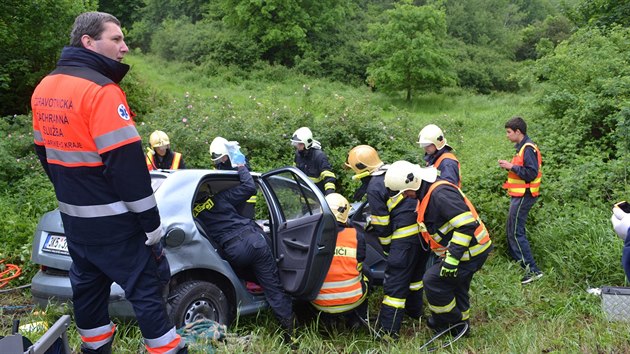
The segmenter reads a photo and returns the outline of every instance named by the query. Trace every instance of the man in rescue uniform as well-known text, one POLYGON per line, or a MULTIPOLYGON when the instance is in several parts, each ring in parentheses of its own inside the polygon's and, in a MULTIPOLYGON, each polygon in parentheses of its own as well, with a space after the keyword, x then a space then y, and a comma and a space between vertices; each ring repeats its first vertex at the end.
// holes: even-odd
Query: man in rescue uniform
POLYGON ((337 229, 338 233, 336 242, 335 253, 326 277, 318 295, 311 303, 315 309, 321 312, 321 318, 324 323, 332 322, 341 317, 350 328, 361 326, 367 319, 367 300, 368 290, 366 282, 367 278, 363 275, 362 263, 366 256, 366 248, 364 234, 355 228, 348 225, 348 215, 350 206, 346 198, 337 193, 331 193, 325 197, 337 221, 337 229))
MULTIPOLYGON (((228 150, 226 145, 228 142, 224 137, 217 137, 211 142, 210 149, 211 158, 217 170, 238 170, 238 168, 233 166, 228 154, 228 150)), ((239 214, 250 219, 255 219, 255 205, 258 197, 254 194, 248 200, 237 207, 239 214)), ((250 170, 249 162, 246 158, 245 166, 250 170)))
POLYGON ((336 188, 336 177, 332 170, 331 166, 326 155, 321 149, 321 143, 313 139, 313 135, 311 131, 308 127, 301 127, 292 134, 291 143, 296 149, 294 161, 295 166, 307 175, 325 195, 335 192, 336 188))
POLYGON ((500 167, 508 171, 507 181, 503 185, 510 196, 510 205, 506 228, 509 254, 512 258, 518 262, 525 271, 525 275, 521 280, 521 284, 527 284, 543 276, 534 259, 526 233, 526 223, 529 212, 538 198, 542 175, 542 157, 539 149, 527 135, 527 125, 521 117, 512 117, 505 125, 506 133, 508 140, 515 144, 516 153, 511 162, 504 160, 498 161, 500 167))
POLYGON ((421 167, 406 161, 398 161, 390 166, 385 176, 385 184, 390 190, 395 191, 411 200, 418 200, 418 223, 426 235, 446 250, 441 261, 428 268, 423 278, 425 293, 432 316, 427 321, 428 326, 438 333, 458 323, 469 321, 469 289, 473 276, 484 264, 492 248, 492 243, 486 228, 477 213, 474 207, 457 186, 445 180, 437 180, 437 170, 433 167, 421 167))
POLYGON ((452 151, 453 149, 447 143, 447 141, 442 131, 437 125, 429 124, 420 131, 418 139, 418 144, 425 150, 424 160, 427 166, 434 166, 439 172, 440 178, 448 181, 456 185, 461 189, 461 177, 460 164, 457 158, 452 151))
POLYGON ((137 132, 124 94, 118 85, 130 67, 120 62, 128 51, 118 20, 112 15, 99 12, 88 12, 77 16, 72 30, 70 46, 64 48, 55 70, 43 79, 34 91, 31 102, 32 106, 35 150, 44 169, 54 186, 72 262, 69 275, 73 293, 74 319, 82 340, 81 353, 111 353, 116 327, 109 317, 108 304, 112 282, 118 283, 125 291, 125 296, 133 307, 148 353, 186 353, 187 349, 168 316, 162 292, 170 277, 169 266, 159 242, 164 233, 147 169, 142 165, 143 155, 141 139, 137 132))
MULTIPOLYGON (((387 263, 383 288, 384 295, 377 323, 378 329, 382 335, 388 335, 395 339, 399 334, 404 313, 415 319, 419 319, 423 313, 423 305, 422 294, 423 284, 422 280, 428 255, 428 249, 423 248, 419 235, 419 230, 416 220, 416 202, 399 195, 392 198, 384 183, 384 179, 387 168, 381 160, 375 149, 367 145, 360 145, 355 147, 349 152, 346 166, 352 169, 355 173, 352 179, 360 179, 362 183, 361 189, 366 193, 372 215, 368 227, 369 233, 377 236, 387 256, 387 263)), ((359 199, 364 195, 360 192, 354 196, 359 199)))
POLYGON ((146 162, 148 170, 167 169, 173 170, 180 169, 186 169, 185 164, 181 153, 171 151, 170 146, 170 141, 168 135, 162 131, 156 130, 150 136, 150 147, 147 152, 146 157, 146 162))
POLYGON ((206 232, 220 246, 227 261, 237 270, 252 269, 259 283, 263 288, 266 299, 284 331, 284 339, 287 343, 292 341, 295 317, 293 313, 291 297, 286 293, 280 280, 278 268, 266 236, 261 228, 250 218, 244 217, 238 213, 236 207, 248 200, 257 191, 255 183, 245 164, 245 156, 239 153, 235 158, 234 162, 238 167, 240 184, 222 191, 195 205, 192 214, 199 219, 205 227, 206 232))

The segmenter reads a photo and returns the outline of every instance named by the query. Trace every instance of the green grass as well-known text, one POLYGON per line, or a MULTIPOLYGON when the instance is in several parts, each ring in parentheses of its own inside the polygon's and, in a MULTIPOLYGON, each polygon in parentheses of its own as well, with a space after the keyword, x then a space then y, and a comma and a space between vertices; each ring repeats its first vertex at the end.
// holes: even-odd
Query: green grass
MULTIPOLYGON (((222 69, 212 75, 189 65, 166 63, 153 57, 134 55, 126 59, 138 76, 168 98, 167 105, 140 119, 145 124, 138 127, 142 133, 165 126, 173 128, 172 138, 187 159, 200 167, 209 165, 206 144, 227 124, 252 124, 276 113, 277 126, 290 130, 298 127, 291 124, 312 118, 314 123, 325 122, 325 130, 319 131, 321 136, 335 138, 334 131, 345 131, 343 124, 362 124, 363 115, 374 112, 368 119, 382 121, 384 127, 396 127, 397 131, 389 132, 395 143, 380 152, 388 163, 402 157, 420 161, 422 152, 415 143, 419 130, 426 124, 435 123, 443 128, 450 145, 454 147, 462 165, 463 189, 476 206, 490 230, 496 247, 483 269, 473 279, 471 291, 471 337, 460 340, 440 353, 630 353, 629 323, 608 323, 601 310, 601 298, 585 293, 588 286, 623 285, 624 277, 620 264, 621 243, 611 230, 608 219, 610 210, 592 210, 580 204, 545 197, 543 176, 543 195, 530 214, 528 232, 535 258, 546 274, 541 280, 525 286, 520 285, 522 270, 506 256, 504 227, 509 201, 501 187, 506 173, 498 168, 497 159, 510 159, 514 152, 512 144, 506 139, 503 125, 512 115, 521 115, 529 122, 529 134, 535 140, 544 135, 537 124, 543 118, 532 94, 478 96, 456 91, 418 96, 411 103, 381 93, 302 76, 280 67, 266 67, 250 75, 222 69), (183 127, 180 122, 183 115, 195 123, 183 127), (189 112, 186 104, 195 105, 189 112)), ((365 333, 323 333, 313 325, 299 327, 299 353, 375 353, 380 352, 413 353, 432 336, 424 321, 412 321, 406 317, 400 340, 394 343, 377 342, 365 333)), ((228 330, 237 337, 250 336, 248 340, 232 337, 217 347, 222 353, 251 353, 290 352, 282 343, 278 325, 270 311, 266 310, 257 315, 238 319, 228 330)), ((251 139, 249 148, 259 166, 270 168, 291 160, 292 151, 283 132, 273 132, 256 148, 256 139, 251 139), (277 157, 261 156, 268 146, 274 147, 277 157)), ((71 312, 68 308, 51 307, 44 311, 12 313, 0 309, 2 335, 9 334, 11 320, 18 317, 25 323, 44 320, 51 324, 63 313, 71 312)), ((141 335, 137 327, 132 324, 120 324, 115 344, 115 353, 136 353, 142 350, 141 335)), ((335 141, 322 140, 324 147, 337 144, 330 154, 334 166, 341 166, 350 147, 335 141)), ((5 306, 29 303, 30 297, 1 294, 0 303, 5 306)), ((378 289, 370 299, 370 316, 376 318, 382 292, 378 289)), ((27 240, 5 252, 24 254, 30 247, 27 240)), ((71 346, 78 351, 80 340, 73 326, 70 332, 71 346)), ((27 227, 33 228, 37 215, 23 213, 27 227)), ((545 176, 555 174, 554 166, 544 166, 545 176)), ((338 170, 340 180, 350 179, 348 173, 338 170)), ((40 337, 40 332, 29 334, 32 340, 40 337)), ((238 131, 230 131, 239 139, 238 131)))

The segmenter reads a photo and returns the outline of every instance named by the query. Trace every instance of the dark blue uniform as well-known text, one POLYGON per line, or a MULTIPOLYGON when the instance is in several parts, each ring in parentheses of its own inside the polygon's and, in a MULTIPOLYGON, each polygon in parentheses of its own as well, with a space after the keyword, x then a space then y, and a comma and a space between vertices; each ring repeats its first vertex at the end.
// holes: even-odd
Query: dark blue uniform
POLYGON ((296 167, 306 174, 317 186, 325 195, 335 192, 336 177, 332 170, 331 166, 325 153, 320 149, 314 147, 300 151, 296 150, 294 162, 296 167))
MULTIPOLYGON (((252 195, 246 202, 240 204, 236 208, 239 214, 247 218, 251 219, 255 219, 255 207, 257 199, 256 194, 252 195)), ((221 162, 215 163, 216 170, 238 170, 238 168, 232 166, 229 156, 225 162, 221 162)), ((248 162, 246 162, 246 166, 248 170, 252 170, 248 162)))
MULTIPOLYGON (((444 159, 437 168, 438 169, 440 178, 448 181, 456 185, 459 185, 460 179, 459 163, 455 160, 448 158, 444 158, 444 159)), ((425 153, 424 159, 427 166, 431 166, 435 165, 436 161, 445 153, 450 152, 452 153, 452 149, 447 144, 443 149, 439 150, 435 153, 430 155, 425 153)))
POLYGON ((259 227, 252 219, 240 215, 237 210, 237 206, 245 202, 256 193, 256 186, 247 168, 243 166, 238 168, 239 177, 241 183, 237 186, 230 188, 210 197, 204 202, 195 205, 194 215, 200 219, 209 235, 222 249, 226 259, 235 269, 251 268, 264 291, 266 299, 277 317, 282 324, 292 317, 292 307, 291 298, 285 293, 279 278, 279 272, 264 232, 259 227))
POLYGON ((424 274, 428 251, 424 249, 420 241, 416 210, 417 201, 399 196, 395 198, 390 198, 390 194, 384 184, 384 172, 383 174, 366 177, 370 179, 367 189, 367 197, 372 214, 371 224, 373 228, 373 232, 378 238, 385 251, 388 251, 387 263, 383 287, 384 297, 379 316, 378 322, 380 329, 396 337, 400 329, 404 312, 414 318, 419 318, 423 311, 422 291, 423 287, 422 278, 424 274))

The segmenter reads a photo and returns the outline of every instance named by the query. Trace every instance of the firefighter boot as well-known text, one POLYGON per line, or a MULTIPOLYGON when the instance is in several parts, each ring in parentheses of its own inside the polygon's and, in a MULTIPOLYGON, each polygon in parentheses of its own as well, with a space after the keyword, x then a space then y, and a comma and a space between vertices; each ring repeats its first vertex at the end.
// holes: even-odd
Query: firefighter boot
POLYGON ((283 342, 288 345, 289 345, 292 350, 297 350, 297 340, 295 336, 295 328, 297 325, 297 319, 294 313, 288 318, 284 318, 280 319, 281 327, 283 331, 283 342))

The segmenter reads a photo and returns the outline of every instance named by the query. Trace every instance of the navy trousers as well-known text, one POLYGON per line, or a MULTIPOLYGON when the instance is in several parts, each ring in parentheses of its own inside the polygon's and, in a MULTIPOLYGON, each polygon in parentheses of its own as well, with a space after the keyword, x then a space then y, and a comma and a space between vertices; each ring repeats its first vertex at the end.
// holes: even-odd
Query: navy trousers
POLYGON ((511 197, 509 213, 506 227, 507 235, 508 250, 511 257, 518 262, 525 269, 527 269, 531 272, 540 272, 538 268, 532 254, 529 242, 526 235, 526 222, 529 212, 535 203, 537 198, 527 193, 522 197, 511 197))

